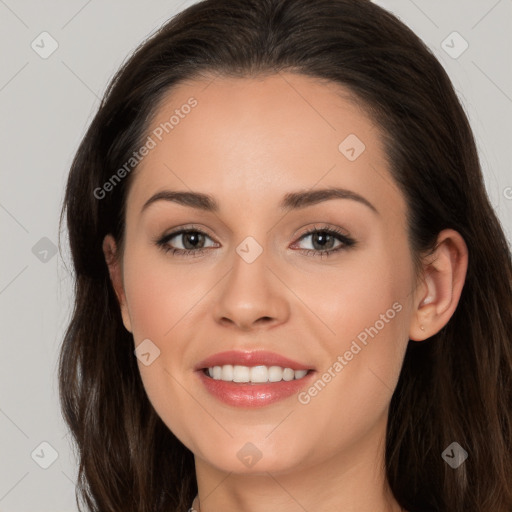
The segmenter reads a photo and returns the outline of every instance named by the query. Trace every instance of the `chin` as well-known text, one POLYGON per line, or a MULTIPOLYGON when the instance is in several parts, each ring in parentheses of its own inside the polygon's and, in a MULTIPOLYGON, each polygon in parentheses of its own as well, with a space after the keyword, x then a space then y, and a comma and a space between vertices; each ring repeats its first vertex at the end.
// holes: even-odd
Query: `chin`
POLYGON ((279 443, 271 442, 263 436, 259 438, 253 436, 252 441, 246 440, 245 436, 237 436, 236 440, 231 439, 226 443, 221 444, 213 441, 203 449, 191 450, 210 465, 222 471, 240 474, 254 475, 272 473, 286 473, 295 469, 303 464, 303 460, 296 450, 296 443, 286 443, 283 439, 279 443))
POLYGON ((228 472, 241 475, 268 476, 268 473, 287 473, 298 467, 296 461, 283 460, 278 456, 268 456, 262 455, 261 459, 250 462, 248 461, 244 463, 231 453, 227 453, 222 456, 218 454, 212 458, 207 459, 207 463, 224 472, 228 472))

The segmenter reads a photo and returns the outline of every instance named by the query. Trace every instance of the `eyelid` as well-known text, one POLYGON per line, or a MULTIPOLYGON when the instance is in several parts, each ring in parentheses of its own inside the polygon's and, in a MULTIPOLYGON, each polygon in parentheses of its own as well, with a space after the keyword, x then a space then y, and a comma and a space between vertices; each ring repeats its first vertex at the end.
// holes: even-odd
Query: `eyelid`
MULTIPOLYGON (((331 254, 339 250, 344 248, 346 249, 355 246, 358 242, 353 238, 352 238, 348 232, 338 227, 334 227, 327 225, 321 225, 319 226, 315 224, 312 228, 310 228, 300 235, 292 245, 292 247, 306 237, 319 232, 326 233, 330 236, 332 236, 338 240, 341 245, 336 249, 325 250, 325 252, 331 254)), ((322 250, 298 249, 307 252, 322 253, 322 250)))
MULTIPOLYGON (((153 240, 154 243, 158 245, 164 245, 171 239, 177 236, 182 235, 188 232, 196 232, 202 234, 206 236, 212 240, 217 244, 219 243, 214 236, 210 234, 207 228, 193 224, 178 226, 169 230, 165 234, 156 236, 153 240)), ((195 251, 198 252, 198 250, 195 251)))
POLYGON ((298 240, 307 235, 320 231, 332 232, 344 237, 349 238, 351 237, 348 231, 341 228, 342 227, 335 226, 325 223, 314 223, 313 227, 305 228, 304 232, 303 229, 297 230, 302 234, 296 234, 294 235, 298 240))
POLYGON ((157 240, 161 239, 166 238, 171 235, 175 236, 184 232, 192 231, 201 233, 206 235, 215 241, 215 238, 208 229, 202 226, 194 224, 186 224, 184 225, 180 225, 166 231, 163 235, 157 236, 157 240))

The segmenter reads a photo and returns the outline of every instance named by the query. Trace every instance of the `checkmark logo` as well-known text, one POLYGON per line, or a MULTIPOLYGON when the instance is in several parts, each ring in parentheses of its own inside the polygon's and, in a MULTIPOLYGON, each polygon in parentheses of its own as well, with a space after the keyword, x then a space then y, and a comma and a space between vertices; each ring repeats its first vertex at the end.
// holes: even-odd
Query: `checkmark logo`
POLYGON ((57 49, 59 45, 57 41, 48 32, 44 31, 39 34, 31 43, 31 47, 42 59, 46 59, 50 57, 57 49))
POLYGON ((237 457, 245 466, 250 467, 254 466, 263 456, 262 452, 252 443, 248 442, 237 452, 237 457))
POLYGON ((137 358, 144 366, 148 366, 152 364, 160 355, 160 350, 158 346, 153 342, 149 339, 144 339, 137 347, 134 352, 137 358))
POLYGON ((255 261, 259 257, 263 251, 263 249, 261 246, 252 236, 247 237, 237 246, 236 251, 243 260, 247 263, 251 263, 255 261))
POLYGON ((31 457, 37 465, 43 469, 47 469, 58 459, 59 455, 53 446, 47 441, 42 441, 31 453, 31 457))
POLYGON ((42 237, 32 248, 32 253, 43 263, 47 263, 55 256, 57 252, 57 248, 53 242, 47 237, 42 237))
POLYGON ((456 442, 452 442, 441 454, 444 461, 454 469, 458 468, 468 457, 468 454, 460 444, 456 442))
POLYGON ((353 162, 365 151, 366 147, 364 143, 354 134, 350 134, 339 144, 338 148, 339 152, 345 156, 349 161, 353 162))
POLYGON ((453 31, 442 41, 441 46, 444 51, 453 59, 457 59, 469 48, 469 44, 459 32, 453 31))

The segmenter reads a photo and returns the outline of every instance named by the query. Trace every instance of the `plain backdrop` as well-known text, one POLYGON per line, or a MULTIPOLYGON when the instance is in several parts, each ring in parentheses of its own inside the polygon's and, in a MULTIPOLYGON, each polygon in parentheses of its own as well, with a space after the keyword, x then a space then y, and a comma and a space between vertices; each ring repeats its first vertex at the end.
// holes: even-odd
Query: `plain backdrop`
MULTIPOLYGON (((67 174, 74 154, 113 73, 140 43, 172 16, 194 2, 190 1, 92 0, 0 0, 0 167, 1 171, 0 204, 1 265, 0 278, 1 345, 0 360, 0 512, 49 512, 76 511, 74 488, 77 466, 59 407, 57 387, 57 355, 72 303, 69 255, 65 237, 62 257, 57 251, 59 216, 67 174)), ((393 12, 427 43, 450 75, 474 129, 489 196, 504 226, 508 239, 512 240, 512 175, 511 171, 512 59, 512 0, 378 0, 378 4, 393 12)))

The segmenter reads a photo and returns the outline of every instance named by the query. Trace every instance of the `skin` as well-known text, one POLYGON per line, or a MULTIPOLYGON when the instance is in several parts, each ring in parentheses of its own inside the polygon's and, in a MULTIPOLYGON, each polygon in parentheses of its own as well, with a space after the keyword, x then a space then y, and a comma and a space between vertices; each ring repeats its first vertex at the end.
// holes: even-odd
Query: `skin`
MULTIPOLYGON (((105 237, 103 248, 126 327, 133 334, 135 347, 149 338, 161 352, 150 366, 138 365, 149 399, 169 429, 194 453, 201 511, 297 512, 302 510, 392 512, 401 510, 388 488, 384 468, 385 434, 389 404, 399 376, 408 340, 422 341, 442 329, 457 307, 467 268, 467 247, 457 231, 441 231, 436 252, 424 260, 425 277, 416 280, 407 233, 407 213, 404 197, 392 179, 381 141, 381 132, 341 86, 296 74, 284 73, 256 78, 222 78, 186 82, 174 88, 160 105, 148 134, 193 95, 199 103, 144 159, 136 171, 127 198, 125 247, 121 255, 112 236, 105 237), (397 302, 402 308, 322 390, 305 405, 294 396, 262 408, 242 409, 224 404, 208 393, 192 370, 199 361, 220 351, 267 349, 312 366, 320 377, 367 327, 373 326, 397 302), (341 186, 364 197, 378 212, 352 199, 333 199, 284 213, 277 206, 288 192, 341 186), (201 256, 177 256, 163 251, 154 240, 190 224, 207 234, 201 243, 208 248, 201 256), (202 192, 214 196, 221 207, 216 214, 167 201, 156 201, 141 214, 144 203, 155 193, 165 189, 202 192), (356 245, 321 258, 303 250, 320 251, 312 236, 300 237, 314 226, 338 228, 357 241, 356 245), (249 265, 235 250, 248 235, 254 238, 264 251, 249 265), (351 133, 365 143, 365 150, 352 162, 337 147, 351 133), (236 454, 249 441, 261 451, 261 459, 251 467, 245 467, 236 454)), ((181 234, 168 243, 181 249, 187 241, 181 234)), ((336 240, 327 249, 340 246, 336 240)))

